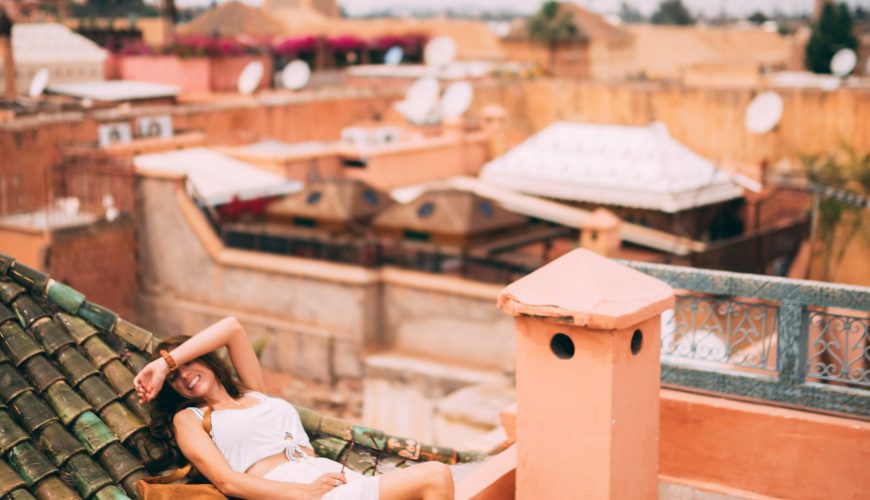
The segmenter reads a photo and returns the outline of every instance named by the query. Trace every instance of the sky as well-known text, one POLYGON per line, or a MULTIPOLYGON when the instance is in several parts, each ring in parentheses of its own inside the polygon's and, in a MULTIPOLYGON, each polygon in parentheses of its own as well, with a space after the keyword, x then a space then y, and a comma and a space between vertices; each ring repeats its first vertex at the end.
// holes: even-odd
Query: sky
MULTIPOLYGON (((522 12, 531 12, 537 9, 542 0, 338 0, 350 15, 362 15, 372 11, 387 8, 421 9, 438 8, 465 8, 472 7, 482 10, 495 10, 506 9, 522 12)), ((715 15, 723 10, 732 15, 747 15, 757 10, 761 10, 770 13, 777 10, 787 13, 805 13, 811 11, 815 0, 682 0, 692 11, 715 15)), ((602 13, 616 13, 622 1, 631 4, 647 14, 652 13, 660 0, 575 0, 575 2, 602 13)), ((179 6, 196 6, 209 5, 213 0, 175 0, 179 6)), ((870 0, 846 0, 851 6, 860 5, 870 9, 870 0)), ((259 5, 262 0, 242 0, 253 5, 259 5)))

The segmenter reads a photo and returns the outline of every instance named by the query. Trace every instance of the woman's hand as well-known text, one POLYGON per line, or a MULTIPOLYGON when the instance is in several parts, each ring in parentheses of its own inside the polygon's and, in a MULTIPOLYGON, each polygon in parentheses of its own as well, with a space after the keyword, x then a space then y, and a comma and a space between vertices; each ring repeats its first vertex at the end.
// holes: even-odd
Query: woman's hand
POLYGON ((149 402, 155 398, 162 388, 165 380, 169 372, 169 368, 163 359, 157 359, 147 364, 134 378, 134 387, 139 397, 140 404, 149 402))
POLYGON ((325 473, 309 484, 310 492, 313 498, 319 499, 328 493, 336 487, 346 483, 346 479, 344 473, 325 473))

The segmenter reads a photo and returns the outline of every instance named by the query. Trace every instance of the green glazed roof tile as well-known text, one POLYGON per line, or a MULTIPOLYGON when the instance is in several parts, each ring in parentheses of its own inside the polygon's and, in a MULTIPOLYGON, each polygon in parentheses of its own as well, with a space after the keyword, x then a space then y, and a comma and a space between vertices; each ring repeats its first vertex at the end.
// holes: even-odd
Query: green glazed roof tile
POLYGON ((51 474, 57 473, 57 470, 45 456, 29 441, 24 441, 11 448, 7 455, 8 460, 10 464, 20 477, 22 477, 28 484, 32 485, 47 476, 51 474))
POLYGON ((25 288, 13 281, 8 279, 0 279, 0 298, 4 303, 8 305, 18 296, 26 292, 25 288))
POLYGON ((37 320, 48 316, 48 313, 41 307, 37 303, 34 299, 26 295, 19 295, 11 305, 13 310, 17 315, 22 326, 25 328, 29 327, 37 320))
POLYGON ((71 430, 73 434, 86 448, 88 452, 92 454, 98 452, 111 443, 118 441, 118 437, 112 431, 94 412, 84 412, 71 426, 71 430))
POLYGON ((0 324, 4 323, 10 320, 17 319, 17 315, 10 309, 4 305, 0 303, 0 324))
POLYGON ((37 500, 27 489, 23 488, 19 488, 14 490, 8 494, 7 499, 10 500, 37 500))
POLYGON ((57 363, 60 369, 65 375, 70 383, 75 387, 82 383, 88 378, 100 373, 98 369, 82 354, 76 349, 68 348, 60 351, 57 355, 57 363))
POLYGON ((24 392, 11 402, 11 407, 17 420, 28 432, 32 433, 39 429, 50 422, 59 420, 56 414, 51 410, 49 406, 32 392, 24 392))
POLYGON ((101 377, 93 376, 87 378, 79 385, 78 390, 94 407, 98 411, 102 410, 107 405, 117 400, 119 397, 101 377))
POLYGON ((20 325, 14 322, 8 322, 0 325, 0 344, 15 364, 17 366, 33 356, 44 352, 42 348, 24 331, 20 325))
POLYGON ((99 334, 99 331, 92 325, 88 323, 84 319, 61 312, 58 312, 54 317, 60 324, 64 326, 67 331, 75 340, 79 345, 91 337, 99 334))
POLYGON ((14 263, 15 261, 13 257, 0 253, 0 276, 5 275, 14 263))
POLYGON ((22 365, 22 367, 28 379, 36 390, 41 393, 47 389, 51 385, 59 381, 63 381, 64 377, 45 356, 38 355, 31 358, 22 365))
POLYGON ((125 500, 130 499, 121 489, 114 485, 109 485, 104 487, 94 494, 94 496, 89 500, 125 500))
POLYGON ((126 406, 119 402, 115 402, 106 406, 100 413, 100 417, 123 442, 134 433, 146 426, 145 422, 129 410, 126 406))
POLYGON ((77 393, 65 382, 59 382, 50 386, 45 392, 43 396, 56 413, 60 418, 64 425, 69 425, 79 416, 87 411, 92 411, 94 408, 77 393))
POLYGON ((32 488, 36 495, 41 500, 76 500, 81 498, 74 489, 62 480, 56 475, 52 475, 45 478, 32 488))
POLYGON ((139 472, 144 472, 141 462, 135 457, 130 452, 127 448, 118 442, 113 442, 108 445, 98 453, 95 456, 103 466, 114 481, 120 482, 132 474, 139 472))
POLYGON ((133 386, 134 374, 119 360, 116 359, 111 361, 102 368, 103 374, 117 394, 125 394, 133 391, 133 386))
POLYGON ((102 369, 105 365, 113 360, 120 359, 120 355, 105 343, 102 339, 97 336, 93 336, 80 345, 88 357, 95 366, 102 369))
POLYGON ((32 388, 20 373, 14 366, 9 363, 2 363, 0 366, 0 396, 4 401, 9 402, 24 392, 33 390, 32 388))
POLYGON ((58 423, 50 423, 40 433, 37 443, 50 460, 58 467, 65 463, 71 457, 77 453, 84 452, 85 448, 69 433, 65 427, 58 423))
POLYGON ((100 489, 113 483, 113 481, 105 471, 86 454, 82 453, 75 455, 65 464, 60 468, 83 498, 89 498, 100 489))
POLYGON ((5 460, 0 460, 0 497, 4 496, 15 489, 25 487, 27 484, 14 470, 5 460))
POLYGON ((77 314, 78 310, 85 300, 84 294, 62 283, 50 279, 47 295, 49 300, 56 305, 65 311, 71 314, 77 314))
POLYGON ((44 295, 47 284, 49 279, 47 275, 37 270, 17 262, 7 271, 7 275, 18 283, 37 295, 44 295))
POLYGON ((97 304, 87 301, 85 301, 81 306, 78 312, 79 316, 99 328, 111 333, 114 329, 115 323, 118 319, 118 315, 112 311, 97 304))
POLYGON ((61 348, 71 345, 75 345, 75 342, 67 332, 52 319, 46 318, 38 321, 31 327, 33 335, 49 356, 53 356, 61 348))
POLYGON ((135 325, 123 319, 119 318, 116 324, 114 333, 126 342, 140 351, 150 353, 154 336, 150 332, 135 325))
POLYGON ((7 451, 17 444, 29 439, 28 435, 20 426, 16 424, 12 417, 5 411, 0 410, 0 455, 5 455, 7 451))

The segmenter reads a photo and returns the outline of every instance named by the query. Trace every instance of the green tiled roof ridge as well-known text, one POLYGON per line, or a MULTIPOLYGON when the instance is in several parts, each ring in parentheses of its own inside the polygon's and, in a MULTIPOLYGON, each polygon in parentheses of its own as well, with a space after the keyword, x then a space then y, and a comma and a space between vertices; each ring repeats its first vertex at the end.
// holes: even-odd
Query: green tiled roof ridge
MULTIPOLYGON (((48 275, 17 262, 10 256, 0 253, 0 279, 10 278, 12 282, 0 283, 0 326, 15 318, 31 333, 20 336, 22 344, 32 336, 34 328, 41 333, 40 345, 35 343, 20 353, 21 357, 9 359, 0 350, 0 369, 7 361, 17 366, 37 365, 40 357, 65 355, 70 367, 87 365, 78 352, 80 347, 98 369, 94 371, 69 371, 57 381, 48 376, 44 387, 24 389, 8 398, 15 401, 23 393, 43 394, 56 384, 64 384, 52 390, 52 397, 72 400, 70 385, 89 395, 91 409, 81 408, 63 416, 63 425, 71 425, 76 438, 84 443, 85 455, 103 458, 111 451, 116 455, 123 453, 141 428, 135 428, 111 440, 113 433, 103 422, 103 418, 116 423, 138 416, 147 421, 149 415, 135 401, 130 372, 125 365, 139 369, 148 361, 141 353, 151 353, 161 339, 153 333, 121 318, 115 312, 87 300, 84 294, 67 285, 51 279, 48 275), (57 307, 61 311, 51 315, 40 315, 38 304, 4 317, 4 304, 19 300, 25 291, 57 307), (104 344, 99 335, 101 331, 114 336, 135 350, 127 354, 124 360, 104 344), (61 324, 72 339, 61 339, 49 320, 61 324), (104 376, 116 397, 107 392, 104 376), (113 373, 119 373, 117 380, 113 380, 113 373), (128 407, 135 408, 132 415, 128 407)), ((346 463, 352 469, 367 474, 376 474, 422 461, 435 460, 450 464, 480 460, 484 456, 478 453, 458 451, 451 448, 425 445, 414 439, 389 435, 379 430, 357 425, 350 421, 322 415, 310 409, 295 405, 302 417, 303 425, 319 455, 346 463)), ((113 484, 108 484, 95 492, 84 489, 93 498, 117 498, 121 490, 113 484)), ((132 495, 136 494, 131 481, 145 475, 141 469, 125 480, 114 470, 112 479, 120 484, 132 495)), ((4 458, 0 463, 0 497, 8 493, 12 497, 29 498, 13 487, 16 496, 2 490, 4 458)), ((70 482, 80 489, 87 487, 64 471, 70 482)), ((61 489, 67 482, 51 480, 49 485, 61 489)), ((131 447, 139 450, 146 449, 149 444, 140 442, 131 447)), ((46 422, 32 432, 42 432, 51 422, 46 422)), ((63 457, 68 461, 82 452, 77 452, 63 457)), ((112 461, 98 460, 106 468, 112 461)), ((44 477, 52 478, 59 474, 52 472, 44 477)), ((0 456, 8 452, 0 448, 0 456)), ((34 490, 36 485, 25 482, 34 490)))

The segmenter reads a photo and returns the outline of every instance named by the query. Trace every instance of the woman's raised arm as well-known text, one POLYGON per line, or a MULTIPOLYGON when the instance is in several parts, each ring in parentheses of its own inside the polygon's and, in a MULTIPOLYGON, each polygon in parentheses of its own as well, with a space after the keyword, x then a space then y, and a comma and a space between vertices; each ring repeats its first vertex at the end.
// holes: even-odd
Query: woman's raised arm
MULTIPOLYGON (((264 385, 261 367, 246 332, 235 317, 227 317, 198 332, 169 353, 178 366, 223 347, 227 347, 230 359, 241 382, 246 388, 257 391, 264 391, 264 385)), ((168 368, 162 360, 158 359, 144 368, 134 379, 134 385, 142 401, 149 401, 155 397, 162 387, 168 368)))

